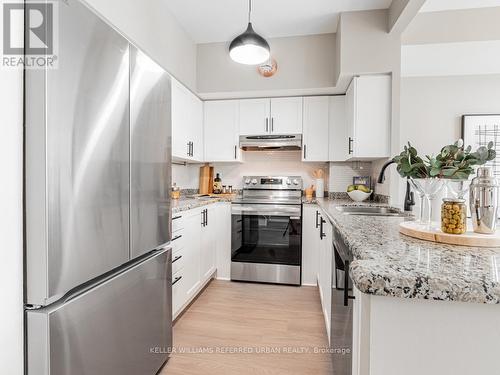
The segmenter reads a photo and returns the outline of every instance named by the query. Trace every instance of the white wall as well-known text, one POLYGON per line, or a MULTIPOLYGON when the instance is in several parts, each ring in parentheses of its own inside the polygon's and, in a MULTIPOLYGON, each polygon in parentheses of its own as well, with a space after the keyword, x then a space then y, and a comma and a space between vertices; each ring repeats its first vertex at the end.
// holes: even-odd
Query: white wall
POLYGON ((419 13, 404 32, 401 39, 403 44, 414 44, 447 43, 473 41, 496 40, 500 39, 500 7, 485 8, 432 12, 419 13))
MULTIPOLYGON (((2 179, 0 185, 0 246, 2 257, 0 264, 0 282, 2 305, 0 312, 0 374, 19 375, 23 373, 23 226, 23 208, 22 204, 23 176, 23 90, 22 70, 8 70, 0 68, 0 123, 2 134, 0 138, 0 167, 2 179)), ((22 25, 19 25, 18 33, 22 36, 22 25)))
POLYGON ((255 66, 247 66, 238 64, 231 60, 228 54, 228 43, 211 43, 198 45, 197 66, 197 88, 201 95, 209 93, 296 89, 322 88, 335 86, 335 34, 324 34, 320 35, 301 36, 268 39, 271 49, 272 56, 277 60, 278 70, 274 77, 266 78, 259 75, 255 66))
POLYGON ((341 14, 341 21, 339 25, 341 29, 341 71, 343 75, 379 73, 385 73, 398 71, 399 67, 400 53, 400 36, 387 33, 388 17, 388 10, 375 10, 373 11, 347 12, 341 14))
POLYGON ((83 0, 92 7, 138 46, 178 80, 193 91, 196 91, 196 46, 171 13, 168 7, 168 1, 162 0, 149 0, 145 1, 129 0, 83 0))
POLYGON ((441 147, 461 137, 461 114, 500 113, 500 75, 479 75, 477 76, 429 77, 403 78, 401 82, 401 146, 408 140, 423 154, 439 152, 441 147))
MULTIPOLYGON (((317 169, 323 169, 325 174, 325 188, 328 188, 328 163, 303 163, 301 160, 301 151, 268 151, 250 152, 243 152, 243 163, 214 163, 214 173, 220 173, 224 185, 231 185, 236 189, 242 189, 242 179, 244 175, 297 175, 303 178, 305 187, 310 186, 313 182, 312 172, 317 169)), ((177 183, 181 188, 198 189, 199 165, 189 165, 187 166, 173 166, 173 172, 172 181, 177 183)))
MULTIPOLYGON (((438 153, 444 145, 452 143, 461 137, 461 115, 466 114, 479 114, 500 113, 500 75, 478 75, 476 76, 419 77, 403 78, 401 82, 401 112, 400 149, 409 140, 421 155, 438 153)), ((403 202, 404 181, 399 179, 400 189, 395 202, 403 202)), ((434 206, 434 220, 438 220, 440 199, 436 199, 434 206)), ((416 213, 418 208, 414 207, 416 213)))
POLYGON ((500 74, 500 40, 491 40, 489 41, 482 41, 447 43, 403 45, 401 49, 401 62, 402 66, 401 73, 402 77, 437 76, 487 75, 500 74))

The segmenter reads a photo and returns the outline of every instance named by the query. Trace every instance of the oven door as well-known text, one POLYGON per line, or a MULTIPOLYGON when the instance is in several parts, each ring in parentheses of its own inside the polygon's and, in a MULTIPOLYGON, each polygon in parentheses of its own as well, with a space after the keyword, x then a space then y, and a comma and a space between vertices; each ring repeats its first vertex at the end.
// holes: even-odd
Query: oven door
POLYGON ((232 204, 232 262, 257 263, 296 266, 301 266, 301 205, 257 204, 243 204, 232 204))

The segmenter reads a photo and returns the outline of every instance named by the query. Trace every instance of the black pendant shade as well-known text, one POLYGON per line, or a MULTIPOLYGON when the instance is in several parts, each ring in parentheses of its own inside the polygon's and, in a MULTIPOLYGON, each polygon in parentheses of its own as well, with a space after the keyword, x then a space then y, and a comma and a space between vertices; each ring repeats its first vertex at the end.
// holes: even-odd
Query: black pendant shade
POLYGON ((231 59, 238 63, 250 65, 256 65, 264 62, 268 60, 270 56, 270 46, 266 40, 254 31, 250 20, 251 10, 251 0, 249 2, 249 22, 246 31, 235 38, 231 43, 229 47, 229 52, 231 59))

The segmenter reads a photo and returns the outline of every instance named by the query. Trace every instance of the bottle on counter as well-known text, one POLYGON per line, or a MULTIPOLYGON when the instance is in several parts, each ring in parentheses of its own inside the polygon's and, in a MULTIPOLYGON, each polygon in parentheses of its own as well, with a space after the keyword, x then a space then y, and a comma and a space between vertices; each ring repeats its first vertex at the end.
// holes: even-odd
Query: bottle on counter
POLYGON ((217 173, 213 184, 213 193, 216 194, 221 194, 222 192, 222 181, 219 173, 217 173))
POLYGON ((177 183, 173 183, 173 185, 171 189, 171 198, 174 199, 179 199, 180 197, 180 188, 175 184, 177 183))

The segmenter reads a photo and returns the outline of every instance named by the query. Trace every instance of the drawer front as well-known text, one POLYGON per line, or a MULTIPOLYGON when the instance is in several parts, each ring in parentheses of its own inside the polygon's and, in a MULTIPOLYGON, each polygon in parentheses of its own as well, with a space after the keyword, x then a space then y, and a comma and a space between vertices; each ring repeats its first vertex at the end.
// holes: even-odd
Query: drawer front
POLYGON ((185 235, 185 230, 179 230, 178 232, 174 233, 172 239, 171 244, 173 253, 177 253, 177 252, 185 247, 185 243, 186 239, 184 233, 185 235))
POLYGON ((183 215, 179 214, 174 214, 172 218, 172 229, 173 237, 175 237, 175 232, 179 230, 184 228, 184 219, 183 215))
POLYGON ((185 260, 184 253, 184 249, 180 249, 179 251, 175 253, 172 257, 172 274, 174 275, 184 268, 185 260))
POLYGON ((178 272, 172 276, 172 310, 173 318, 178 313, 181 306, 185 303, 187 299, 185 279, 184 278, 182 272, 178 272))

